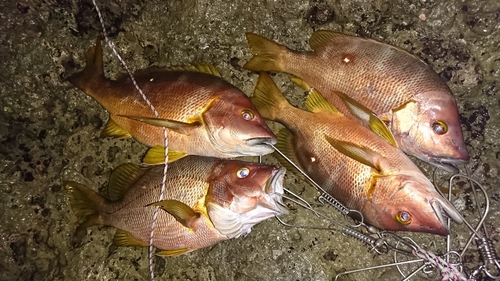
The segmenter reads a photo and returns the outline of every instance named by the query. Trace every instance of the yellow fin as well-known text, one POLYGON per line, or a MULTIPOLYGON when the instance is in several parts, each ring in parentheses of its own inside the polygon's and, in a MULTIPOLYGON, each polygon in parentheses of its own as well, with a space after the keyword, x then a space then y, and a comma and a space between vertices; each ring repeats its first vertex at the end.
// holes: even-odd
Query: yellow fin
POLYGON ((179 133, 187 135, 191 134, 191 130, 200 126, 199 122, 188 123, 167 119, 158 118, 150 117, 145 117, 126 115, 119 115, 120 117, 124 117, 149 124, 150 125, 160 127, 164 127, 179 133))
POLYGON ((340 141, 334 139, 326 135, 325 134, 325 139, 337 150, 343 154, 363 164, 371 167, 375 169, 380 173, 381 169, 376 161, 376 160, 380 155, 373 151, 358 146, 352 143, 340 141))
POLYGON ((120 247, 131 246, 140 247, 144 247, 149 246, 149 243, 147 243, 136 238, 131 235, 130 233, 120 229, 117 229, 114 236, 113 240, 113 244, 120 247))
POLYGON ((187 228, 193 229, 192 220, 200 217, 200 213, 195 212, 193 209, 184 203, 176 200, 165 200, 158 202, 149 204, 146 206, 158 206, 167 212, 174 216, 177 221, 187 228))
POLYGON ((182 66, 175 66, 167 68, 167 70, 172 71, 177 71, 181 70, 188 71, 205 73, 220 77, 221 77, 221 75, 219 71, 214 65, 208 64, 194 64, 196 65, 182 66))
POLYGON ((119 127, 112 119, 109 119, 106 125, 104 130, 101 133, 101 137, 112 137, 120 139, 124 139, 132 137, 131 136, 128 132, 119 127))
POLYGON ((156 255, 167 257, 177 256, 191 251, 193 250, 186 248, 181 248, 183 249, 170 250, 166 250, 157 252, 156 255))
POLYGON ((284 72, 285 67, 284 64, 284 55, 290 51, 287 48, 277 43, 262 36, 252 33, 246 33, 246 37, 253 56, 243 67, 250 70, 257 71, 265 71, 284 72))
POLYGON ((78 224, 79 224, 78 228, 83 228, 94 225, 102 224, 102 220, 100 214, 99 207, 104 205, 107 201, 105 199, 91 189, 79 183, 72 181, 63 181, 63 185, 66 192, 69 198, 71 207, 77 219, 78 224))
MULTIPOLYGON (((303 169, 297 159, 292 145, 292 136, 290 132, 286 128, 282 128, 276 135, 277 139, 277 143, 276 143, 275 147, 281 152, 289 159, 302 170, 303 169)), ((296 168, 285 159, 277 152, 273 152, 274 155, 281 165, 287 169, 287 171, 293 171, 299 174, 296 168)))
POLYGON ((281 92, 270 76, 265 72, 260 72, 257 83, 255 87, 253 95, 250 99, 259 112, 263 118, 274 121, 280 113, 280 110, 287 107, 291 107, 291 106, 281 92))
POLYGON ((331 104, 315 89, 310 87, 306 82, 299 78, 295 77, 290 77, 290 80, 301 88, 310 92, 305 102, 305 106, 308 111, 315 112, 330 112, 340 114, 342 113, 331 104))
POLYGON ((313 50, 315 50, 320 47, 324 46, 327 43, 331 42, 333 39, 345 37, 346 38, 353 37, 348 35, 331 31, 325 30, 319 30, 315 32, 314 32, 311 37, 309 41, 309 44, 313 50))
MULTIPOLYGON (((154 165, 164 164, 165 156, 165 148, 162 146, 156 146, 152 148, 150 148, 147 152, 145 158, 144 156, 143 162, 147 164, 154 165)), ((187 153, 169 149, 168 152, 168 163, 171 163, 184 157, 188 155, 187 153)))
POLYGON ((352 114, 362 121, 365 124, 376 134, 384 139, 388 142, 395 147, 398 147, 397 143, 392 133, 385 123, 369 109, 360 103, 341 92, 335 92, 346 105, 352 114))
POLYGON ((114 169, 112 173, 109 181, 108 192, 108 196, 111 201, 115 201, 120 199, 132 185, 148 171, 148 168, 141 167, 135 164, 130 163, 126 163, 121 165, 114 169))

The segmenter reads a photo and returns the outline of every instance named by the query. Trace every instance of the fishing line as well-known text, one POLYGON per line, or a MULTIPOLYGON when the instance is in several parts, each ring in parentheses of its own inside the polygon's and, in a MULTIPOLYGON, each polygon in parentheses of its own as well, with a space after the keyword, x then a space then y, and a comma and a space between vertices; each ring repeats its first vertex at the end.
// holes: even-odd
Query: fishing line
MULTIPOLYGON (((142 90, 138 85, 132 73, 125 62, 122 58, 118 53, 114 45, 110 40, 107 35, 106 29, 104 23, 104 21, 98 6, 96 0, 92 0, 97 12, 102 28, 105 41, 114 54, 119 60, 122 65, 125 69, 131 79, 133 84, 142 98, 153 112, 156 118, 161 118, 154 106, 145 95, 142 90)), ((154 252, 153 244, 155 227, 157 219, 158 214, 160 207, 156 205, 152 219, 151 228, 148 255, 149 268, 150 272, 151 280, 154 281, 153 258, 153 250, 154 252)), ((167 129, 163 127, 165 154, 163 176, 160 195, 158 201, 162 201, 164 194, 166 185, 166 181, 168 165, 168 134, 167 129)))

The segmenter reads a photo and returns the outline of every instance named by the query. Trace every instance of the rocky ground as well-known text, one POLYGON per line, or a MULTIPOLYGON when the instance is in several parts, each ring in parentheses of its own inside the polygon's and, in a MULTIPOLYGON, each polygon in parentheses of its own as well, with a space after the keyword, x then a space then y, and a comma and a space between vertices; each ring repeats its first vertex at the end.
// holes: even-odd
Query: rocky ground
MULTIPOLYGON (((147 148, 133 140, 100 139, 99 134, 108 117, 106 111, 94 100, 64 80, 68 73, 84 66, 83 55, 102 30, 92 3, 87 0, 51 1, 7 1, 0 3, 0 263, 1 280, 149 280, 147 249, 113 247, 111 243, 114 228, 92 227, 78 246, 71 243, 76 221, 62 188, 62 179, 77 180, 103 192, 112 168, 124 162, 138 163, 147 148)), ((309 50, 308 39, 314 30, 325 29, 374 38, 406 49, 431 65, 447 82, 457 99, 467 145, 472 158, 468 167, 472 176, 486 187, 492 205, 486 224, 498 252, 500 243, 499 171, 500 161, 500 1, 340 1, 311 0, 307 1, 213 1, 203 0, 169 1, 112 0, 99 2, 109 35, 126 62, 134 70, 153 65, 165 66, 203 62, 216 64, 225 78, 248 94, 252 93, 257 75, 241 68, 250 56, 244 34, 249 31, 264 35, 296 50, 309 50)), ((331 280, 342 271, 393 262, 392 256, 372 254, 361 242, 335 232, 284 227, 273 219, 259 225, 246 237, 224 242, 212 247, 174 258, 155 258, 154 273, 158 280, 331 280)), ((477 223, 470 187, 461 179, 453 202, 471 222, 477 223)), ((344 276, 340 280, 402 280, 395 267, 344 276)), ((329 226, 301 208, 294 208, 285 220, 290 223, 329 226)), ((313 202, 317 193, 306 183, 291 174, 286 179, 287 187, 313 202)), ((411 234, 421 245, 438 253, 444 252, 443 239, 437 236, 411 234)), ((304 94, 289 83, 285 75, 276 75, 278 84, 295 104, 301 104, 304 94)), ((464 226, 452 226, 453 249, 460 250, 470 233, 464 226)), ((106 75, 112 77, 123 70, 118 61, 106 47, 105 52, 106 75)), ((472 249, 463 256, 468 269, 480 264, 477 251, 472 249)), ((412 280, 438 279, 439 275, 418 274, 412 280)), ((334 214, 333 210, 315 203, 321 211, 334 214)), ((433 173, 431 167, 420 165, 429 176, 433 173)), ((441 186, 449 175, 443 174, 438 176, 441 186)), ((275 162, 269 155, 265 162, 275 162)))

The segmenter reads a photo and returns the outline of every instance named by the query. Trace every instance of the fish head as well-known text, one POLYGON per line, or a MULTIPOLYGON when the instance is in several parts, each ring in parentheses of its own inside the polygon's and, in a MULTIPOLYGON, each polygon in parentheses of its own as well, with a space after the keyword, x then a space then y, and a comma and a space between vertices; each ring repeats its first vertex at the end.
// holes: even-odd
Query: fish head
POLYGON ((287 212, 282 202, 282 198, 284 190, 283 185, 283 180, 286 169, 284 168, 263 164, 238 161, 223 161, 222 164, 217 166, 212 172, 213 176, 209 180, 210 187, 208 192, 206 204, 209 216, 216 229, 229 238, 235 238, 249 233, 254 225, 264 220, 287 212))
POLYGON ((447 218, 450 218, 457 223, 463 223, 462 217, 452 205, 438 193, 432 185, 427 179, 423 180, 418 177, 403 175, 397 176, 388 176, 378 180, 381 186, 375 188, 381 188, 380 192, 374 191, 372 196, 366 203, 362 210, 368 223, 380 229, 395 231, 402 231, 423 232, 445 236, 449 234, 447 218), (389 190, 395 190, 392 194, 389 190))
POLYGON ((274 134, 267 125, 265 121, 245 94, 239 91, 228 92, 226 98, 220 98, 214 101, 211 107, 204 113, 203 118, 206 125, 210 140, 217 149, 229 157, 266 155, 273 152, 273 148, 267 144, 276 144, 277 140, 274 134))
POLYGON ((459 172, 455 165, 468 163, 470 157, 465 144, 459 119, 459 115, 456 103, 453 97, 437 92, 429 92, 424 94, 419 98, 419 102, 411 102, 400 109, 394 111, 393 132, 396 131, 395 136, 404 151, 424 161, 454 173, 459 172))

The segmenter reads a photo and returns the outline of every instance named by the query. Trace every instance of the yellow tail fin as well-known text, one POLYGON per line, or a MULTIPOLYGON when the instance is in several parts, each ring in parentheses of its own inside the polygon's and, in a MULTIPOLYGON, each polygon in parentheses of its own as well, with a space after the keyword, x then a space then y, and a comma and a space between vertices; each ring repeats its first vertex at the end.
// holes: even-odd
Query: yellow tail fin
POLYGON ((263 71, 284 72, 285 65, 284 64, 284 55, 289 51, 286 47, 281 45, 262 36, 252 33, 247 33, 246 36, 251 51, 254 56, 243 67, 254 71, 263 71))
POLYGON ((279 117, 281 110, 291 106, 276 85, 270 76, 265 72, 261 72, 258 79, 253 95, 250 99, 257 109, 263 118, 274 121, 279 117))
POLYGON ((89 94, 91 94, 89 90, 93 84, 100 84, 99 81, 106 79, 104 74, 103 63, 103 53, 100 40, 97 38, 95 46, 90 47, 87 51, 85 55, 86 59, 86 65, 83 71, 71 75, 68 79, 69 82, 83 91, 89 94))
POLYGON ((66 192, 69 197, 70 202, 73 212, 78 219, 79 229, 94 225, 103 224, 102 219, 100 213, 100 208, 106 201, 104 198, 89 188, 79 183, 71 181, 64 181, 63 184, 66 192))

